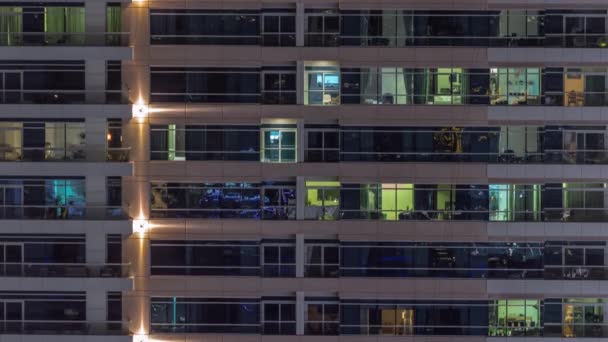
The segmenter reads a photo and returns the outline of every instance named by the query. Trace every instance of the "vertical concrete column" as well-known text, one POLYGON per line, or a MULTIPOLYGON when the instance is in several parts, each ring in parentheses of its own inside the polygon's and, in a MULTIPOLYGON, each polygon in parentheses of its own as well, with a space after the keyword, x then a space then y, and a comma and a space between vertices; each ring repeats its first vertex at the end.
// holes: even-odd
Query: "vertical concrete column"
POLYGON ((296 335, 300 336, 304 335, 305 331, 305 324, 306 310, 305 295, 303 291, 297 291, 296 294, 296 335))
POLYGON ((304 176, 297 176, 296 179, 296 220, 305 220, 305 207, 306 193, 305 180, 304 176))
POLYGON ((123 314, 124 320, 128 322, 128 327, 131 332, 138 335, 147 335, 151 332, 149 330, 150 324, 150 298, 145 292, 139 291, 129 291, 123 294, 123 314))
MULTIPOLYGON (((604 303, 603 306, 603 317, 607 317, 608 313, 608 303, 604 303)), ((604 321, 605 323, 605 318, 604 321)))
POLYGON ((297 61, 296 76, 296 101, 298 105, 303 105, 305 102, 305 81, 306 83, 305 76, 305 66, 304 61, 297 61))
POLYGON ((106 176, 101 174, 95 174, 94 172, 90 172, 86 177, 86 186, 85 184, 86 195, 87 215, 94 218, 102 218, 104 217, 106 201, 107 197, 106 180, 106 176))
POLYGON ((89 229, 86 233, 85 255, 87 264, 101 264, 105 263, 106 259, 106 234, 102 230, 96 229, 89 229))
POLYGON ((123 262, 130 264, 130 273, 133 279, 134 291, 129 291, 124 298, 123 305, 123 315, 130 324, 130 330, 137 334, 149 334, 150 301, 148 292, 150 263, 150 243, 149 232, 144 233, 133 233, 123 242, 123 262))
POLYGON ((100 0, 95 1, 85 1, 85 32, 87 33, 86 42, 90 45, 101 46, 105 44, 105 37, 102 33, 106 32, 106 1, 100 0))
POLYGON ((297 156, 297 162, 300 163, 305 161, 305 146, 307 145, 305 127, 304 120, 301 119, 297 121, 297 136, 296 138, 297 148, 296 152, 297 156))
POLYGON ((296 4, 296 46, 301 47, 305 46, 305 12, 304 5, 301 1, 296 4))
POLYGON ((150 77, 148 64, 148 60, 150 53, 150 25, 148 1, 131 2, 126 9, 123 6, 123 10, 128 14, 123 26, 125 31, 130 33, 130 43, 133 48, 133 60, 129 61, 123 61, 123 83, 129 92, 130 100, 134 103, 149 104, 149 93, 150 77))
POLYGON ((142 119, 134 118, 124 124, 123 132, 127 146, 131 147, 130 156, 130 161, 132 162, 134 174, 132 177, 123 177, 123 203, 128 206, 131 217, 138 218, 149 218, 150 190, 150 186, 148 172, 148 163, 150 155, 149 127, 149 123, 147 119, 142 119))
POLYGON ((603 214, 608 213, 608 208, 606 204, 607 202, 608 204, 608 189, 606 188, 604 188, 603 195, 604 206, 603 209, 603 214))
POLYGON ((101 103, 105 103, 106 77, 106 60, 85 60, 85 80, 86 102, 96 104, 101 103))
POLYGON ((107 295, 105 290, 99 289, 87 289, 86 294, 86 317, 87 321, 105 321, 107 317, 107 295))
POLYGON ((106 31, 106 1, 100 0, 93 1, 85 1, 85 32, 90 33, 102 33, 106 31))
POLYGON ((105 161, 106 157, 107 131, 107 123, 105 118, 88 117, 85 119, 86 149, 86 160, 98 162, 105 161))
POLYGON ((305 243, 303 234, 296 234, 296 248, 295 252, 296 254, 295 258, 296 262, 296 278, 303 278, 305 274, 304 266, 305 262, 305 243))

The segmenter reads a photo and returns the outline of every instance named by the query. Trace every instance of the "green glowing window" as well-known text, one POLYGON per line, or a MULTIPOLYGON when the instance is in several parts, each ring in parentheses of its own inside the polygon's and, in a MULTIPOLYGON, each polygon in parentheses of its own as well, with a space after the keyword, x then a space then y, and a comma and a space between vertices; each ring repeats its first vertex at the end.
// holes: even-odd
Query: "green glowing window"
POLYGON ((494 302, 489 309, 489 336, 534 336, 539 334, 540 314, 541 310, 540 301, 536 300, 523 300, 514 299, 510 300, 499 300, 494 302))
POLYGON ((306 181, 306 194, 305 219, 334 220, 338 218, 339 209, 340 187, 340 183, 336 181, 306 181))
POLYGON ((383 183, 381 186, 379 205, 381 211, 382 219, 387 220, 398 220, 400 214, 408 213, 414 209, 414 193, 413 184, 401 184, 383 183))

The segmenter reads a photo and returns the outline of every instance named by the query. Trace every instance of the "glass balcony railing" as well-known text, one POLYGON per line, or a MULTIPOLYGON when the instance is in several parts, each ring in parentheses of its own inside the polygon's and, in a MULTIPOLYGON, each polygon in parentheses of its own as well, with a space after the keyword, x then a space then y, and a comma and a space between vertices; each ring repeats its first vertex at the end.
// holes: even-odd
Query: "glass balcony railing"
POLYGON ((544 278, 550 280, 608 280, 608 266, 599 265, 597 266, 590 266, 586 265, 582 266, 553 266, 545 265, 544 278))
POLYGON ((108 161, 115 162, 128 162, 129 160, 130 153, 131 149, 130 147, 122 147, 118 148, 107 148, 106 160, 108 161))
POLYGON ((0 205, 0 219, 14 220, 19 219, 68 220, 125 220, 129 219, 127 212, 124 208, 117 206, 92 206, 70 205, 0 205))
POLYGON ((608 208, 547 208, 540 210, 510 210, 506 211, 488 210, 460 210, 456 209, 450 210, 431 210, 404 210, 400 211, 362 210, 341 209, 334 207, 319 207, 311 206, 305 208, 305 219, 322 220, 371 220, 394 221, 479 221, 502 222, 608 222, 608 208))
MULTIPOLYGON (((49 161, 53 162, 64 161, 76 161, 81 162, 87 160, 86 147, 84 145, 76 147, 59 148, 39 147, 41 148, 31 147, 20 147, 16 146, 0 145, 0 161, 7 161, 14 162, 18 161, 29 162, 40 162, 49 161)), ((129 162, 130 147, 124 148, 106 148, 106 161, 119 162, 129 162)))
POLYGON ((217 219, 251 219, 274 220, 295 220, 296 212, 296 208, 291 206, 290 207, 278 206, 266 206, 261 209, 259 208, 237 209, 181 209, 177 208, 163 209, 152 209, 151 214, 152 218, 194 218, 217 219))
POLYGON ((316 149, 305 149, 305 162, 312 162, 436 162, 461 162, 484 163, 513 164, 596 164, 608 164, 608 150, 568 150, 546 149, 542 152, 517 152, 510 150, 495 153, 489 152, 485 153, 465 152, 365 152, 344 152, 336 148, 316 149))
POLYGON ((554 47, 577 48, 608 48, 608 34, 582 34, 578 33, 572 34, 551 34, 547 33, 545 36, 545 47, 554 47))
POLYGON ((19 277, 81 277, 85 278, 93 277, 110 278, 127 277, 129 274, 129 264, 92 264, 70 263, 18 263, 0 262, 0 276, 19 277))
POLYGON ((107 32, 95 33, 73 32, 61 32, 57 33, 39 32, 0 32, 0 46, 99 46, 128 46, 129 42, 129 32, 107 32))
POLYGON ((338 32, 305 32, 306 46, 323 47, 352 46, 401 47, 504 47, 512 48, 517 47, 570 48, 608 48, 608 35, 604 34, 546 34, 542 36, 510 36, 506 37, 456 36, 402 36, 380 35, 375 36, 367 35, 355 36, 343 35, 338 32))
POLYGON ((39 147, 41 148, 31 147, 20 147, 3 145, 5 146, 0 146, 0 161, 81 161, 86 159, 85 146, 59 148, 39 147))
POLYGON ((34 320, 14 321, 6 320, 0 322, 0 334, 17 334, 40 335, 129 335, 130 333, 125 322, 106 321, 100 322, 96 322, 80 320, 67 321, 67 320, 58 321, 48 320, 34 320))
POLYGON ((109 90, 97 92, 92 91, 80 90, 41 89, 33 90, 0 90, 0 105, 5 104, 130 104, 129 95, 128 91, 114 90, 109 90))

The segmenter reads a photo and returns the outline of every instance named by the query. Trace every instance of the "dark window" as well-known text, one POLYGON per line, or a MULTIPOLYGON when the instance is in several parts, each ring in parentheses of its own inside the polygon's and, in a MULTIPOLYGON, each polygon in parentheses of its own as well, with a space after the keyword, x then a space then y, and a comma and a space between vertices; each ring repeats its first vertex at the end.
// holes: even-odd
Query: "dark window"
POLYGON ((263 335, 295 335, 296 331, 296 318, 295 309, 296 305, 292 302, 273 301, 265 302, 263 304, 263 335))
POLYGON ((122 264, 122 238, 120 234, 107 234, 106 237, 106 263, 113 264, 122 264))
POLYGON ((151 102, 188 102, 221 103, 231 102, 236 103, 260 103, 260 77, 258 69, 249 69, 235 68, 231 70, 208 68, 198 71, 171 71, 167 67, 161 72, 152 67, 151 76, 151 102))
MULTIPOLYGON (((122 66, 120 61, 107 61, 106 66, 106 103, 122 103, 124 98, 122 92, 122 66)), ((120 39, 120 37, 112 38, 114 37, 107 37, 107 39, 120 39)))
POLYGON ((119 292, 107 292, 107 321, 112 322, 122 322, 122 294, 119 292))
POLYGON ((160 242, 158 243, 153 242, 151 246, 151 271, 153 275, 235 275, 252 276, 259 275, 259 267, 260 263, 259 248, 257 245, 239 245, 241 244, 230 245, 229 242, 223 245, 218 242, 216 243, 209 242, 205 244, 197 245, 192 244, 190 245, 169 244, 160 242))
POLYGON ((260 16, 257 11, 245 10, 222 10, 218 13, 214 11, 196 10, 166 10, 156 9, 151 11, 150 18, 151 44, 174 44, 229 45, 259 45, 260 25, 260 16))
POLYGON ((263 254, 263 277, 295 277, 296 270, 295 251, 295 245, 275 244, 262 244, 263 254))
POLYGON ((157 333, 234 333, 241 333, 258 334, 260 321, 260 305, 257 300, 233 298, 173 298, 151 298, 151 331, 157 333))
POLYGON ((262 30, 263 46, 295 46, 296 42, 295 15, 288 13, 265 13, 262 17, 263 23, 262 30))

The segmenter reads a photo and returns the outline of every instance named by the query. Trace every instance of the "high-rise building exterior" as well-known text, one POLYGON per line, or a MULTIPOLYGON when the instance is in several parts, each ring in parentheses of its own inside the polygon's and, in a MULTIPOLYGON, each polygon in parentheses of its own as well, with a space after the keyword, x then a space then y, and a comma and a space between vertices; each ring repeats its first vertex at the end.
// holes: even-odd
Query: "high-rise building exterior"
POLYGON ((225 0, 76 0, 34 1, 0 1, 0 341, 227 341, 375 341, 397 340, 466 341, 578 338, 608 338, 608 2, 604 0, 343 0, 339 1, 225 0))

